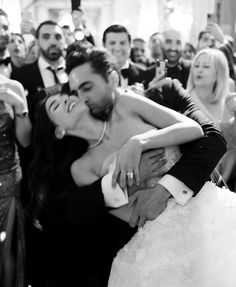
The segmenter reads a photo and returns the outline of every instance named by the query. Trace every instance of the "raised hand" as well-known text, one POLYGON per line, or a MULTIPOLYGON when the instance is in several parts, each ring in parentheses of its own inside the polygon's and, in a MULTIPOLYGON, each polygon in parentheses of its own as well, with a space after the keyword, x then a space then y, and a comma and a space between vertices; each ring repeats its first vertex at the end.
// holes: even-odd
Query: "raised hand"
POLYGON ((10 86, 7 84, 1 84, 0 87, 0 100, 1 100, 7 103, 14 108, 14 109, 16 113, 20 112, 19 113, 25 110, 27 110, 27 105, 26 100, 24 94, 23 87, 21 90, 20 87, 19 87, 16 92, 16 86, 14 89, 10 86))
POLYGON ((206 31, 213 35, 216 40, 221 43, 224 41, 224 34, 222 30, 218 24, 214 22, 208 22, 207 24, 206 31))

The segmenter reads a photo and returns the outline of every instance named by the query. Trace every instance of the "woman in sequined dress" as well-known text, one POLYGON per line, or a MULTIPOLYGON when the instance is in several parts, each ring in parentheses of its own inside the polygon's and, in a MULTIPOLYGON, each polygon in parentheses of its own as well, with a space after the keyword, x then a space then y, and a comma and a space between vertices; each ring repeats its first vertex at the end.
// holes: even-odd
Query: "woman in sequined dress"
POLYGON ((29 145, 30 139, 31 125, 28 116, 28 109, 23 87, 20 83, 6 78, 0 74, 0 286, 6 287, 10 287, 14 286, 19 287, 23 286, 24 247, 23 224, 23 212, 20 201, 20 196, 21 172, 16 144, 16 140, 23 146, 29 145))

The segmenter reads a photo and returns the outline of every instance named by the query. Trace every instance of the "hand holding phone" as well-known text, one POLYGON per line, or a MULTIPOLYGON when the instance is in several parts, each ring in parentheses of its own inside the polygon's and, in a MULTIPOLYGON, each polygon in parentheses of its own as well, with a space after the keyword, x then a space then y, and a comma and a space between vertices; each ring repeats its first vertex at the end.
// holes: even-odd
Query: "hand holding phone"
POLYGON ((216 18, 215 15, 216 17, 216 15, 212 13, 208 13, 207 16, 207 23, 212 22, 210 23, 215 22, 216 18))
POLYGON ((157 77, 161 79, 161 78, 165 77, 166 73, 166 68, 167 60, 161 60, 157 59, 156 64, 156 77, 157 77))

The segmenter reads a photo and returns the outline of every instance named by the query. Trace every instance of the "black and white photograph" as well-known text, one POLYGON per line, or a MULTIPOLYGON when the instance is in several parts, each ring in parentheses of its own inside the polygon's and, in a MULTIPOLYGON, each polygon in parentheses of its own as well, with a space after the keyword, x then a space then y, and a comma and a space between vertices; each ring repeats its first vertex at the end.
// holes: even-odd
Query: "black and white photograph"
POLYGON ((236 287, 236 43, 236 0, 0 0, 0 287, 236 287))

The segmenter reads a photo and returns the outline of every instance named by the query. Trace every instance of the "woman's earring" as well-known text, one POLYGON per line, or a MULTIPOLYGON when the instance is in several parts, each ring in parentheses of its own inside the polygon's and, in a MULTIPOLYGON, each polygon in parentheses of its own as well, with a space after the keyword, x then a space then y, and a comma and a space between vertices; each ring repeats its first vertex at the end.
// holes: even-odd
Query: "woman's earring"
POLYGON ((66 131, 65 130, 58 127, 56 127, 55 134, 55 135, 57 139, 61 139, 66 135, 66 131))

